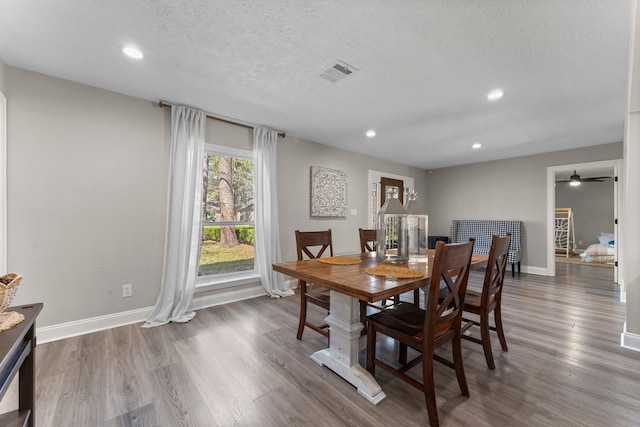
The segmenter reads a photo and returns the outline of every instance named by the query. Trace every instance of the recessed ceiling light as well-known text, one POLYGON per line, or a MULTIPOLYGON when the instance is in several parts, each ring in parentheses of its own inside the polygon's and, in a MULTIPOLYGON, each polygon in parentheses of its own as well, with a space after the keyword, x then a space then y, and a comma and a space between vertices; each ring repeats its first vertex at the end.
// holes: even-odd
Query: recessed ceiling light
POLYGON ((502 89, 494 89, 487 94, 487 99, 490 101, 497 100, 503 97, 504 93, 502 89))
POLYGON ((473 149, 480 149, 482 146, 482 144, 478 143, 474 143, 472 146, 473 149))
POLYGON ((124 54, 132 58, 137 59, 142 59, 144 56, 142 52, 138 49, 132 46, 125 46, 122 50, 124 54))
POLYGON ((369 130, 366 133, 366 135, 368 138, 372 138, 376 136, 376 134, 375 130, 369 130))

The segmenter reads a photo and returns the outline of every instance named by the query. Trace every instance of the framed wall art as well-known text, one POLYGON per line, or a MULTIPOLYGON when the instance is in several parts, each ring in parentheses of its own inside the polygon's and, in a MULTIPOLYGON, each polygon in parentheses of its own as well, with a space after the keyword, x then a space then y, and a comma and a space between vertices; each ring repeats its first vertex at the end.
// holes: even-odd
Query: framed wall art
POLYGON ((332 169, 312 166, 310 172, 311 181, 310 196, 310 217, 328 217, 347 218, 347 174, 343 171, 332 169))

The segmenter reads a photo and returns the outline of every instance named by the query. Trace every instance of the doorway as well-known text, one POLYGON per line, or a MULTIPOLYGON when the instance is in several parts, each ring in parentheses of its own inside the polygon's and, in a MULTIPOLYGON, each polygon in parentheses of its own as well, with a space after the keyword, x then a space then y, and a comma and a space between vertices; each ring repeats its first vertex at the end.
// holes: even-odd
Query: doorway
POLYGON ((386 200, 389 191, 395 190, 399 200, 401 204, 404 204, 404 181, 400 179, 396 179, 384 176, 386 177, 381 177, 380 182, 381 193, 380 196, 381 201, 380 204, 380 208, 386 200))
MULTIPOLYGON (((619 274, 619 270, 622 266, 617 263, 620 258, 621 245, 619 239, 623 237, 619 229, 621 224, 617 221, 619 213, 619 180, 615 178, 621 176, 622 159, 617 160, 601 161, 585 163, 556 166, 547 168, 547 274, 554 277, 556 273, 556 261, 555 257, 556 241, 555 219, 556 211, 556 180, 568 177, 576 173, 573 171, 599 171, 608 170, 613 172, 611 173, 613 184, 613 216, 610 223, 613 230, 615 245, 615 261, 613 270, 614 282, 621 286, 621 300, 624 296, 624 289, 623 284, 618 282, 619 274)), ((591 231, 596 234, 601 231, 608 231, 606 230, 591 231)), ((561 208, 570 206, 557 206, 561 208)), ((582 176, 589 176, 585 174, 582 176)))
POLYGON ((368 170, 368 185, 371 190, 368 196, 368 216, 369 220, 368 228, 377 228, 377 214, 381 206, 384 201, 383 196, 383 178, 385 187, 391 187, 396 186, 399 190, 399 200, 402 202, 405 193, 414 189, 414 178, 380 171, 368 170))

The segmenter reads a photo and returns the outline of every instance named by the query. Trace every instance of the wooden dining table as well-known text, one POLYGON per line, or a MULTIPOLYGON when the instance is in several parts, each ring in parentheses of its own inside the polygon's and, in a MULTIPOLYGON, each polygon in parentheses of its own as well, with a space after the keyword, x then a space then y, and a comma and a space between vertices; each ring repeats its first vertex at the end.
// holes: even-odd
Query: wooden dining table
MULTIPOLYGON (((361 332, 364 326, 360 320, 359 301, 376 302, 422 287, 428 286, 432 271, 434 250, 429 250, 427 263, 410 263, 403 266, 423 272, 422 277, 407 279, 374 275, 367 273, 366 269, 384 264, 376 258, 376 252, 351 255, 344 255, 344 257, 356 259, 360 263, 347 265, 322 263, 316 259, 276 263, 272 265, 273 270, 308 283, 324 287, 330 290, 331 309, 326 321, 330 328, 330 343, 328 348, 317 351, 310 356, 314 361, 331 369, 357 388, 357 392, 375 405, 387 397, 373 376, 358 363, 361 332)), ((471 268, 486 266, 488 255, 473 254, 471 268)))

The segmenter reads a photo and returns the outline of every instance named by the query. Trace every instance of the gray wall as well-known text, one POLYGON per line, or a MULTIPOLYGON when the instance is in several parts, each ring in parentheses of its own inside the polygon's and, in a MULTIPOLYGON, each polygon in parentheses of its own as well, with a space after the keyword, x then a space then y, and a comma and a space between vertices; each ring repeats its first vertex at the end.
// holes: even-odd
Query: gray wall
POLYGON ((131 310, 154 305, 160 286, 164 245, 169 136, 169 111, 156 107, 150 102, 7 66, 6 91, 8 111, 8 269, 23 274, 24 278, 16 300, 16 304, 43 301, 44 309, 38 320, 39 327, 131 310), (122 284, 134 284, 133 298, 121 298, 122 284))
POLYGON ((547 269, 546 216, 546 167, 602 160, 622 159, 622 142, 591 147, 523 157, 437 169, 427 173, 427 190, 426 207, 429 214, 429 235, 449 235, 450 222, 454 219, 491 219, 520 220, 524 221, 523 254, 522 266, 547 269))
MULTIPOLYGON (((157 107, 155 103, 6 66, 5 81, 8 109, 8 268, 25 276, 15 304, 43 301, 46 306, 38 321, 41 327, 149 307, 155 303, 160 288, 166 216, 166 193, 168 174, 170 110, 157 107), (133 298, 121 298, 121 286, 128 283, 135 285, 133 298)), ((333 229, 336 254, 358 251, 357 227, 367 227, 368 170, 414 177, 416 192, 429 212, 429 234, 448 234, 451 219, 486 218, 520 219, 525 221, 525 242, 524 265, 546 267, 546 166, 622 158, 621 143, 549 154, 434 170, 430 175, 421 170, 289 137, 280 140, 278 151, 280 230, 283 259, 295 259, 294 230, 333 229), (357 215, 341 219, 312 219, 309 215, 309 166, 321 166, 346 171, 348 178, 348 209, 357 209, 357 215)), ((207 142, 246 149, 253 147, 251 130, 214 121, 207 121, 207 142)))
POLYGON ((583 183, 575 188, 569 185, 556 185, 555 190, 556 207, 572 208, 574 219, 575 239, 578 249, 586 249, 590 244, 599 243, 598 236, 601 232, 614 233, 613 223, 614 217, 614 185, 612 179, 608 179, 603 182, 597 182, 583 183))
POLYGON ((287 137, 278 144, 278 181, 281 249, 283 260, 296 259, 296 253, 294 232, 297 228, 303 231, 331 229, 335 254, 359 252, 359 244, 358 227, 368 228, 368 195, 371 190, 368 183, 368 170, 374 170, 404 176, 413 177, 416 193, 421 200, 426 195, 425 178, 425 171, 415 168, 342 150, 311 142, 287 137), (357 209, 357 215, 339 219, 320 219, 310 217, 310 166, 317 166, 346 171, 348 183, 347 184, 348 210, 357 209))
MULTIPOLYGON (((8 106, 8 269, 25 275, 15 303, 44 302, 45 307, 38 320, 39 327, 48 326, 149 307, 155 304, 160 288, 164 248, 170 129, 170 109, 159 108, 155 103, 11 67, 6 67, 6 91, 8 106), (133 298, 121 298, 121 285, 134 284, 133 298)), ((294 229, 334 229, 334 245, 338 253, 358 251, 357 227, 367 225, 368 169, 415 177, 418 195, 425 195, 424 171, 327 147, 308 141, 288 137, 279 141, 278 156, 280 227, 284 259, 295 259, 294 229), (336 220, 312 220, 309 216, 309 169, 312 165, 344 170, 348 175, 349 209, 357 209, 358 215, 336 220)), ((252 129, 208 119, 206 130, 206 142, 251 151, 253 143, 252 129)))
POLYGON ((0 57, 0 92, 5 93, 5 73, 6 68, 4 63, 0 57))
POLYGON ((205 126, 205 143, 212 144, 243 150, 252 151, 253 149, 253 129, 216 120, 207 120, 205 126))

